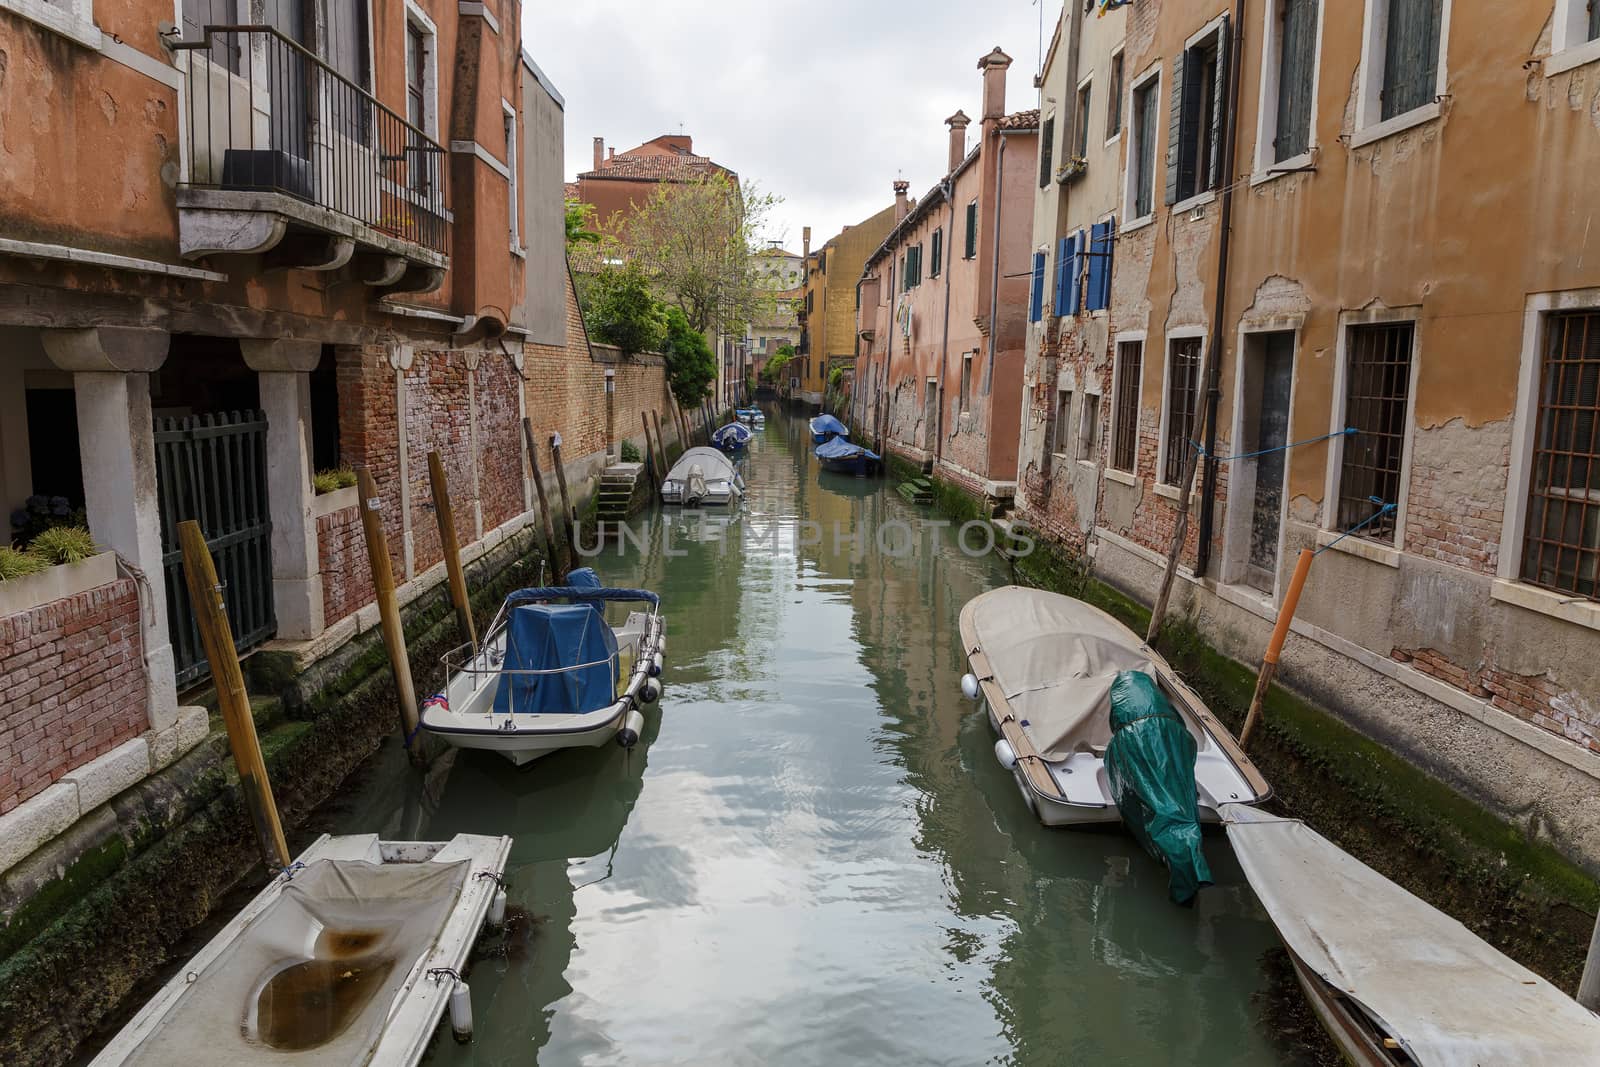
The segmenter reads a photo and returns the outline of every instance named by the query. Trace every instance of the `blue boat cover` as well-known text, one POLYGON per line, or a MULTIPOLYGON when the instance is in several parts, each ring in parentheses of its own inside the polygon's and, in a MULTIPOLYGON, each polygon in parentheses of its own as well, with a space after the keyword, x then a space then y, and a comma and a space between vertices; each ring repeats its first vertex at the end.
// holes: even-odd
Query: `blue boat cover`
POLYGON ((823 414, 811 420, 810 427, 812 433, 817 435, 834 434, 848 437, 849 431, 837 418, 829 414, 823 414))
MULTIPOLYGON (((653 606, 659 604, 659 597, 655 593, 640 589, 614 588, 569 584, 565 586, 549 587, 533 587, 515 591, 507 597, 508 604, 562 600, 601 601, 635 601, 647 603, 653 606)), ((570 573, 569 580, 575 578, 589 568, 581 568, 570 573)))
POLYGON ((855 444, 843 438, 835 438, 816 447, 815 454, 819 459, 830 460, 846 460, 860 456, 876 461, 881 457, 862 446, 855 444))
POLYGON ((747 443, 753 435, 751 430, 742 423, 735 422, 726 425, 718 429, 713 435, 713 441, 721 445, 747 443))
POLYGON ((533 604, 513 608, 508 621, 502 679, 494 701, 494 713, 549 714, 573 714, 598 710, 611 704, 616 698, 617 644, 613 633, 593 604, 533 604), (559 669, 577 668, 549 674, 517 674, 509 672, 559 669))
POLYGON ((569 572, 566 578, 566 584, 570 587, 585 589, 601 589, 603 585, 596 572, 590 567, 576 568, 569 572))

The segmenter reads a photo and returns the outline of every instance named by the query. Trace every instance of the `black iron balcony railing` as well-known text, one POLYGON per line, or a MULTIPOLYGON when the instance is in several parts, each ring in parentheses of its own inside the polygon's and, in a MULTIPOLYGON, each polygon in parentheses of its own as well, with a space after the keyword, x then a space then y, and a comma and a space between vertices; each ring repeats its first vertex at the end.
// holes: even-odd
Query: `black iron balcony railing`
POLYGON ((188 143, 189 187, 282 193, 352 218, 377 232, 448 255, 447 156, 437 142, 306 48, 274 27, 255 25, 205 26, 202 39, 175 44, 189 77, 185 122, 188 143))

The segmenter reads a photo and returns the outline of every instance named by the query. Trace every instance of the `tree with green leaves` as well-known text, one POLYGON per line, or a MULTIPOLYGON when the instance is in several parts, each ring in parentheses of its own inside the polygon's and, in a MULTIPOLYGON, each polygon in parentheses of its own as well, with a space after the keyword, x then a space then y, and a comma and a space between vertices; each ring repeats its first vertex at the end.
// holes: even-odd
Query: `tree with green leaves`
POLYGON ((644 273, 636 263, 627 262, 619 265, 608 265, 592 277, 586 286, 585 321, 591 333, 603 343, 614 345, 626 353, 651 353, 661 351, 669 336, 668 321, 661 304, 654 297, 644 273))
POLYGON ((601 234, 593 228, 597 213, 595 206, 577 200, 567 199, 565 203, 565 223, 566 243, 568 247, 580 243, 598 243, 601 239, 601 234))
POLYGON ((664 352, 670 387, 680 406, 686 408, 698 403, 708 394, 716 376, 716 362, 714 354, 704 335, 693 328, 682 308, 670 306, 665 309, 666 337, 664 352))

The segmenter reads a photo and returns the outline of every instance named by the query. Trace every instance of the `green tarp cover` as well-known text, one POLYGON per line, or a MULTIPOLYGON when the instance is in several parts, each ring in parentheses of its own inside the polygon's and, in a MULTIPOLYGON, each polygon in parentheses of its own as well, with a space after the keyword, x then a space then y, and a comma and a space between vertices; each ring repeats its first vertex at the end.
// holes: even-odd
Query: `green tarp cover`
POLYGON ((1174 903, 1190 904, 1200 888, 1213 883, 1202 850, 1195 777, 1196 742, 1150 675, 1137 671, 1122 671, 1117 675, 1110 692, 1112 737, 1103 755, 1112 793, 1125 825, 1153 856, 1169 868, 1169 894, 1174 903))

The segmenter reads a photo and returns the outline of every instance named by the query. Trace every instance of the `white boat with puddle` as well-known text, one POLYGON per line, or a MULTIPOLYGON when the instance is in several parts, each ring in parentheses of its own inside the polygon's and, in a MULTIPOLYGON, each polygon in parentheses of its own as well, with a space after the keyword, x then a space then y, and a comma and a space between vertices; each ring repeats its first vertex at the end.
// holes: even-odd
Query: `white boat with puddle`
POLYGON ((422 1058, 448 1005, 454 1030, 471 1029, 470 991, 459 978, 485 920, 502 921, 506 907, 502 879, 512 843, 509 837, 459 834, 447 842, 391 842, 373 835, 321 836, 202 948, 105 1047, 90 1066, 137 1065, 141 1067, 306 1067, 325 1064, 415 1065, 422 1058))
POLYGON ((423 703, 420 726, 457 748, 493 750, 519 766, 563 748, 598 746, 614 739, 625 748, 635 744, 644 725, 640 708, 659 700, 665 649, 664 623, 656 594, 644 590, 604 588, 592 570, 584 568, 569 573, 566 586, 523 589, 511 594, 502 605, 477 649, 465 645, 445 655, 446 689, 423 703), (638 603, 644 609, 631 611, 622 625, 613 627, 605 620, 604 607, 613 603, 638 603))
POLYGON ((745 490, 745 482, 731 459, 718 449, 701 446, 686 450, 668 472, 662 484, 662 503, 692 507, 736 505, 745 490))
POLYGON ((1137 670, 1151 676, 1195 741, 1195 774, 1199 822, 1220 823, 1219 806, 1225 803, 1260 804, 1271 796, 1268 784, 1233 737, 1158 653, 1110 615, 1084 602, 1050 592, 1013 586, 984 593, 965 604, 958 622, 970 671, 961 681, 967 697, 984 702, 991 725, 998 735, 996 757, 1013 775, 1026 803, 1047 826, 1069 826, 1122 821, 1104 759, 1113 735, 1110 691, 1118 673, 1137 670))

